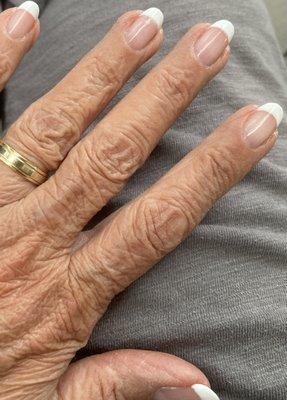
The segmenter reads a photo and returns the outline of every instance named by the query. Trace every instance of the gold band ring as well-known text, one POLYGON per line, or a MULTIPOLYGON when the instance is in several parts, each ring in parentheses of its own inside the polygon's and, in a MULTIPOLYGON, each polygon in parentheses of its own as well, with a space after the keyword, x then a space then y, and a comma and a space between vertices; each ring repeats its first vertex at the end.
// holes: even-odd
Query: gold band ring
POLYGON ((40 185, 45 182, 47 178, 47 174, 37 167, 33 165, 30 161, 21 155, 14 149, 11 146, 0 140, 0 160, 16 172, 21 175, 26 179, 36 185, 40 185))

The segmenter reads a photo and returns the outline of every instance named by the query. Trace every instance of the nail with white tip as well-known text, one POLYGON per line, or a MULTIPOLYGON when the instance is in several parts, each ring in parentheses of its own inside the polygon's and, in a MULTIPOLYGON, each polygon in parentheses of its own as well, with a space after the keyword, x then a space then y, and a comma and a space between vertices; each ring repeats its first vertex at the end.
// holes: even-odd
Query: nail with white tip
POLYGON ((126 33, 126 38, 127 42, 132 49, 137 50, 143 50, 152 40, 157 34, 161 28, 163 23, 164 18, 163 14, 160 9, 153 7, 141 13, 131 26, 129 28, 126 33))
POLYGON ((248 146, 255 149, 264 144, 269 138, 273 136, 281 122, 283 118, 284 113, 282 108, 279 104, 275 103, 268 103, 264 105, 257 108, 251 115, 246 122, 243 136, 248 146))
POLYGON ((18 8, 24 10, 32 15, 35 20, 36 20, 39 18, 39 14, 40 12, 38 4, 33 1, 25 1, 25 2, 21 4, 18 8))
POLYGON ((7 32, 9 36, 13 39, 21 39, 27 35, 35 26, 35 24, 39 17, 39 6, 33 1, 26 1, 20 5, 14 12, 11 17, 10 21, 8 23, 7 28, 7 32))
POLYGON ((162 388, 156 392, 154 396, 153 395, 153 400, 219 400, 219 398, 208 386, 201 384, 195 384, 191 387, 180 387, 182 388, 168 387, 162 388))
POLYGON ((234 35, 234 26, 230 21, 226 20, 221 20, 216 22, 208 28, 205 32, 197 41, 194 47, 195 54, 199 60, 201 64, 208 67, 215 63, 223 54, 226 49, 230 43, 234 35))
POLYGON ((216 22, 210 27, 213 27, 221 29, 226 35, 228 39, 228 43, 230 43, 233 38, 235 31, 234 25, 229 21, 227 20, 221 20, 216 22))
POLYGON ((219 398, 208 386, 200 384, 194 384, 192 387, 192 389, 196 394, 197 395, 199 400, 219 400, 219 398))
POLYGON ((161 10, 155 7, 152 7, 143 12, 142 15, 149 17, 157 26, 159 30, 161 28, 163 24, 164 16, 161 10))
POLYGON ((275 103, 266 103, 266 104, 258 108, 258 110, 264 111, 272 115, 275 119, 278 127, 282 121, 284 113, 282 108, 279 104, 275 103))

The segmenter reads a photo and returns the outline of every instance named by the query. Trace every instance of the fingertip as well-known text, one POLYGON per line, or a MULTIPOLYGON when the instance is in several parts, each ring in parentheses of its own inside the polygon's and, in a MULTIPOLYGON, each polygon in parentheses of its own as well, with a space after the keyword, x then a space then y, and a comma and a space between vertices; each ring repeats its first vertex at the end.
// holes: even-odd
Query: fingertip
POLYGON ((219 400, 219 399, 215 392, 208 386, 201 384, 195 384, 190 387, 167 387, 159 389, 153 396, 153 400, 211 400, 219 400))
POLYGON ((38 20, 40 12, 40 10, 39 6, 36 2, 32 1, 25 1, 17 8, 20 9, 21 9, 27 12, 32 15, 32 17, 36 20, 38 20))
POLYGON ((200 384, 196 384, 191 387, 191 388, 196 394, 200 400, 219 400, 219 398, 215 392, 209 387, 205 385, 200 384))
POLYGON ((153 42, 155 38, 159 33, 162 28, 163 20, 163 13, 157 8, 154 7, 137 14, 136 17, 133 21, 130 26, 125 29, 124 35, 126 43, 130 48, 132 50, 136 52, 142 52, 153 42))
POLYGON ((216 69, 224 66, 228 58, 230 51, 230 43, 233 37, 234 33, 234 28, 232 23, 226 20, 222 20, 212 24, 214 25, 207 24, 203 27, 201 35, 197 39, 194 44, 193 48, 195 57, 200 65, 204 68, 209 69, 216 69))
POLYGON ((3 72, 0 78, 0 89, 3 89, 17 68, 21 60, 34 44, 39 36, 40 28, 39 20, 34 18, 35 17, 24 8, 14 7, 16 8, 10 8, 0 13, 0 38, 2 53, 1 51, 0 62, 1 66, 5 69, 5 73, 3 72), (10 62, 6 62, 8 58, 10 62))
POLYGON ((155 7, 151 7, 143 12, 142 15, 144 15, 148 17, 157 25, 158 29, 161 29, 164 21, 164 15, 162 11, 159 8, 155 7))
POLYGON ((284 116, 284 112, 282 106, 277 103, 266 103, 258 108, 259 110, 267 112, 267 113, 272 115, 276 121, 277 127, 281 124, 282 121, 284 116))
POLYGON ((25 41, 26 38, 32 35, 35 28, 36 22, 38 21, 39 13, 39 6, 35 2, 31 1, 27 1, 23 3, 23 4, 16 8, 14 8, 10 18, 6 26, 6 30, 9 37, 13 40, 21 41, 21 40, 25 41))
POLYGON ((40 21, 38 21, 40 20, 36 21, 35 26, 33 31, 33 35, 29 49, 30 50, 35 44, 38 40, 41 32, 40 21))
POLYGON ((216 22, 211 26, 214 27, 218 28, 221 30, 226 34, 229 43, 231 42, 234 36, 235 32, 235 28, 233 24, 228 20, 220 20, 216 22))

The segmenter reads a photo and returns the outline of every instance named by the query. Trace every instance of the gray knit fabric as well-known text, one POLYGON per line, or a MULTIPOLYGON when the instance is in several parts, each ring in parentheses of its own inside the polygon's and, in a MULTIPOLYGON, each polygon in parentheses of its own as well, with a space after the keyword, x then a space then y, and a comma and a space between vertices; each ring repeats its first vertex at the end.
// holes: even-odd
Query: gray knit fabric
MULTIPOLYGON (((119 348, 137 348, 158 350, 175 354, 193 363, 204 371, 222 400, 286 400, 287 396, 287 190, 287 143, 285 119, 280 130, 280 137, 275 149, 249 174, 246 179, 217 203, 191 237, 169 256, 117 298, 94 331, 89 344, 80 355, 87 355, 119 348)), ((223 18, 230 19, 235 25, 236 33, 232 46, 232 56, 228 67, 206 87, 191 106, 168 132, 143 168, 137 173, 123 193, 110 203, 100 215, 106 215, 140 193, 158 179, 232 113, 244 105, 251 103, 263 104, 270 101, 279 102, 287 111, 287 71, 267 13, 261 0, 157 0, 151 1, 117 0, 50 0, 42 15, 42 37, 26 59, 7 89, 6 104, 6 126, 12 123, 30 103, 43 94, 68 72, 75 62, 99 40, 119 15, 129 9, 159 6, 165 14, 165 43, 157 55, 137 72, 118 97, 127 93, 176 42, 190 26, 202 21, 212 22, 223 18)))
MULTIPOLYGON (((13 7, 21 5, 23 2, 23 0, 6 0, 8 1, 3 0, 5 1, 3 2, 6 7, 13 7)), ((39 6, 42 12, 45 6, 49 0, 34 0, 39 6)))

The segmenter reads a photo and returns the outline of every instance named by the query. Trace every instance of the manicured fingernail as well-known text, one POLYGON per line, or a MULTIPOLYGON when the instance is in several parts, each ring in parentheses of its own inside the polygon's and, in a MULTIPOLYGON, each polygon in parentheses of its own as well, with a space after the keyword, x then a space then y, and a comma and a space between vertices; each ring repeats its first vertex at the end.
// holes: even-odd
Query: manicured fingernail
POLYGON ((196 384, 189 388, 162 388, 156 392, 154 396, 153 395, 153 400, 219 400, 218 396, 208 387, 204 385, 200 384, 196 384))
POLYGON ((7 32, 12 39, 18 39, 22 38, 30 32, 33 28, 35 24, 35 21, 37 21, 39 16, 39 6, 33 1, 26 1, 18 7, 12 16, 7 26, 7 32))
POLYGON ((231 41, 234 35, 234 26, 230 21, 226 20, 220 20, 213 24, 199 39, 196 43, 194 49, 195 53, 199 60, 202 65, 206 66, 210 66, 215 63, 222 54, 231 41))
POLYGON ((154 37, 162 27, 164 17, 162 12, 157 8, 150 8, 140 14, 139 18, 136 20, 126 33, 126 39, 129 45, 135 50, 140 50, 144 49, 147 45, 154 37))
POLYGON ((249 147, 256 148, 260 146, 267 141, 270 136, 274 134, 281 122, 283 118, 283 109, 279 104, 275 103, 267 103, 256 110, 248 119, 245 125, 244 134, 244 138, 249 147))

